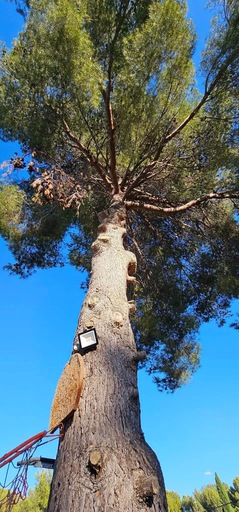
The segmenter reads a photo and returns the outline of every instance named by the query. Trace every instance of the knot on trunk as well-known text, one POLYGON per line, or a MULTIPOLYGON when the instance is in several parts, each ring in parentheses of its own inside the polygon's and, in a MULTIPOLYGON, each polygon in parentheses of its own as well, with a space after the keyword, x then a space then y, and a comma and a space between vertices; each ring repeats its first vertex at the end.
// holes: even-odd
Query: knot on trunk
POLYGON ((91 246, 93 251, 96 253, 101 252, 102 249, 104 245, 108 244, 110 240, 110 237, 105 234, 100 234, 96 240, 97 241, 93 242, 92 246, 91 246))
POLYGON ((129 312, 130 313, 132 314, 136 312, 136 307, 135 302, 134 300, 130 300, 129 302, 128 300, 129 312))
POLYGON ((138 477, 135 483, 136 493, 138 501, 145 504, 150 508, 153 506, 154 498, 154 496, 158 495, 159 491, 158 479, 152 476, 141 476, 139 477, 138 477))
POLYGON ((122 313, 118 311, 116 311, 112 313, 112 315, 113 327, 118 328, 122 327, 124 323, 124 319, 122 313))
POLYGON ((143 362, 147 359, 147 355, 146 351, 138 351, 134 354, 133 358, 133 362, 137 363, 142 362, 143 362))
POLYGON ((130 395, 133 400, 138 400, 139 396, 139 393, 137 388, 133 387, 131 389, 130 395))
POLYGON ((105 221, 107 219, 108 219, 109 214, 109 210, 105 210, 101 212, 98 215, 99 220, 101 223, 105 221))
POLYGON ((93 310, 99 301, 99 298, 95 296, 93 296, 89 298, 88 303, 88 308, 92 310, 92 308, 93 310))
MULTIPOLYGON (((127 295, 129 299, 133 299, 134 293, 134 287, 136 283, 136 278, 134 275, 137 269, 137 261, 135 255, 129 251, 127 251, 128 260, 127 273, 127 295)), ((136 312, 136 308, 135 301, 133 300, 128 300, 129 313, 132 314, 136 312)))
POLYGON ((84 328, 87 330, 92 329, 96 326, 95 325, 97 319, 93 316, 87 316, 84 321, 84 328))
POLYGON ((125 227, 126 221, 126 211, 125 207, 122 203, 122 198, 119 196, 115 195, 112 203, 109 209, 103 211, 98 214, 98 217, 101 224, 110 222, 110 223, 125 227))
POLYGON ((136 277, 134 276, 128 275, 127 278, 128 283, 130 283, 135 284, 136 282, 136 277))
POLYGON ((135 274, 137 269, 137 261, 135 256, 132 252, 131 255, 131 260, 129 261, 128 268, 128 275, 131 276, 135 274))
POLYGON ((99 449, 95 449, 91 451, 89 457, 88 467, 92 475, 97 476, 102 466, 102 454, 100 450, 99 449))

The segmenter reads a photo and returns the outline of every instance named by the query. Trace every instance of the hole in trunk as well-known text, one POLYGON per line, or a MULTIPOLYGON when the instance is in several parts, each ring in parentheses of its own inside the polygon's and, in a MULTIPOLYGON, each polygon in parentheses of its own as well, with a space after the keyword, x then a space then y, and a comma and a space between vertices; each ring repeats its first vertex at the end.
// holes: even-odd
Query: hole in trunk
POLYGON ((147 507, 151 508, 153 505, 153 496, 146 496, 145 499, 145 503, 147 506, 147 507))

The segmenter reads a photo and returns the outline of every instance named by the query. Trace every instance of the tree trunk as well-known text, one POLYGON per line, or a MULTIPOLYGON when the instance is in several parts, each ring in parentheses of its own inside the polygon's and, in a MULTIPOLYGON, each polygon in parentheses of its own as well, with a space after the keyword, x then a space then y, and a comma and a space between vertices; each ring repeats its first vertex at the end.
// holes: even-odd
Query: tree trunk
POLYGON ((85 375, 83 390, 78 409, 72 418, 66 421, 64 437, 60 443, 57 458, 48 508, 48 512, 138 512, 144 512, 151 508, 154 511, 165 511, 167 507, 162 473, 155 454, 146 443, 140 424, 140 410, 137 383, 137 353, 129 319, 129 311, 133 305, 127 301, 126 289, 128 281, 132 281, 136 268, 136 260, 134 254, 124 249, 123 240, 125 233, 125 211, 123 206, 115 206, 102 216, 97 239, 93 244, 92 275, 88 292, 80 315, 77 333, 95 327, 99 343, 96 349, 84 355, 85 375))

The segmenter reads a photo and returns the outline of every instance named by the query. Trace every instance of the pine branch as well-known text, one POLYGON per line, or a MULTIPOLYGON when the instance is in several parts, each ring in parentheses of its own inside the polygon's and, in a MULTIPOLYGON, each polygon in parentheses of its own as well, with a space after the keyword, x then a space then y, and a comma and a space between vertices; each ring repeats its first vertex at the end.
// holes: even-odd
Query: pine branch
POLYGON ((92 129, 88 120, 84 113, 81 105, 79 101, 77 102, 80 113, 85 124, 94 143, 96 149, 97 155, 97 156, 100 155, 105 162, 105 163, 107 167, 107 161, 105 155, 104 155, 98 142, 95 134, 93 129, 92 129))
POLYGON ((151 164, 145 166, 142 170, 136 177, 129 185, 125 192, 124 197, 124 199, 129 198, 131 194, 131 192, 137 189, 135 188, 143 184, 150 179, 155 177, 156 176, 160 176, 161 173, 165 171, 170 164, 171 157, 168 157, 168 158, 162 161, 155 161, 151 162, 151 164), (158 169, 155 169, 156 165, 158 165, 158 169))
POLYGON ((132 194, 128 197, 127 201, 140 202, 140 203, 144 202, 148 204, 154 204, 158 205, 164 203, 165 203, 168 207, 171 203, 164 198, 157 196, 155 196, 149 192, 144 191, 143 193, 141 189, 135 189, 132 194))
POLYGON ((186 125, 194 118, 204 104, 206 103, 223 76, 223 75, 234 60, 238 55, 238 50, 236 49, 225 61, 221 66, 219 70, 214 79, 208 87, 209 80, 212 69, 214 66, 210 69, 205 82, 205 88, 203 97, 197 105, 192 111, 184 120, 180 125, 167 136, 166 135, 165 141, 163 147, 170 141, 179 133, 183 130, 186 125))
POLYGON ((110 172, 115 194, 118 194, 120 189, 117 175, 116 170, 116 159, 115 136, 115 127, 110 96, 111 95, 112 77, 112 71, 114 60, 114 48, 116 44, 122 27, 124 22, 131 12, 133 8, 133 5, 128 9, 130 2, 122 2, 119 7, 122 8, 122 13, 119 17, 119 21, 116 26, 115 33, 110 46, 109 52, 108 77, 108 81, 106 90, 102 89, 102 94, 105 104, 106 108, 106 112, 108 123, 109 142, 110 156, 110 172))
POLYGON ((125 201, 125 204, 128 209, 139 210, 151 211, 152 212, 159 213, 162 215, 167 215, 179 213, 189 210, 189 209, 212 200, 233 199, 239 199, 239 192, 233 191, 226 191, 224 192, 213 192, 204 195, 198 198, 177 206, 168 207, 164 207, 157 205, 150 204, 143 201, 125 201))
POLYGON ((98 172, 100 176, 110 192, 112 192, 113 189, 111 181, 107 175, 106 171, 104 167, 92 154, 87 147, 85 147, 71 131, 67 123, 63 119, 63 123, 65 131, 68 136, 75 144, 78 149, 83 153, 87 160, 90 166, 95 168, 98 172))
POLYGON ((106 111, 108 123, 109 142, 110 154, 110 172, 112 181, 114 188, 114 192, 116 195, 119 191, 119 184, 116 172, 116 154, 114 134, 115 130, 114 121, 111 104, 110 97, 111 82, 110 73, 109 69, 109 76, 107 90, 108 91, 102 90, 102 94, 105 102, 106 111))
MULTIPOLYGON (((206 78, 204 92, 203 96, 199 102, 196 106, 180 125, 175 128, 171 133, 166 134, 162 137, 156 152, 153 159, 150 163, 146 165, 140 174, 145 182, 147 179, 147 172, 144 171, 148 169, 153 169, 158 162, 160 156, 162 152, 166 145, 188 125, 192 119, 194 119, 200 110, 210 98, 210 97, 215 90, 221 79, 228 68, 234 60, 238 55, 237 49, 229 55, 225 61, 221 66, 214 79, 208 86, 210 76, 218 61, 220 56, 217 57, 211 67, 206 78)), ((130 189, 134 188, 134 183, 130 185, 130 189)), ((136 186, 138 183, 138 176, 136 179, 136 186)))
MULTIPOLYGON (((158 120, 151 129, 151 131, 145 135, 144 139, 141 143, 141 147, 144 148, 141 153, 137 161, 131 170, 129 166, 122 180, 122 185, 124 188, 126 184, 130 182, 130 178, 135 176, 136 173, 139 168, 142 168, 138 175, 136 179, 144 173, 146 169, 154 168, 156 164, 160 164, 159 159, 161 152, 161 148, 163 148, 164 142, 166 137, 169 132, 168 129, 162 136, 156 153, 151 149, 150 153, 147 147, 146 150, 147 139, 153 137, 156 139, 156 132, 160 129, 160 122, 163 118, 164 115, 167 111, 167 106, 168 98, 166 103, 158 120), (153 157, 153 161, 148 164, 144 163, 153 157)), ((129 184, 130 189, 134 188, 134 182, 132 181, 130 185, 129 184)), ((156 144, 156 140, 154 142, 154 147, 156 144)))

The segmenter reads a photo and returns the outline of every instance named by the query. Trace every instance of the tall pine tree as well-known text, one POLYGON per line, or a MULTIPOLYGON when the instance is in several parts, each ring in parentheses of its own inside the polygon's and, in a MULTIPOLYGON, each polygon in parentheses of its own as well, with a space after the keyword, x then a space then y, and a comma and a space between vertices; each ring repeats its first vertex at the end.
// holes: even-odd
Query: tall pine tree
POLYGON ((17 261, 7 268, 23 277, 37 268, 47 268, 64 262, 67 245, 70 262, 92 273, 76 333, 92 328, 96 329, 99 342, 97 350, 84 355, 85 375, 83 392, 77 412, 65 422, 65 435, 59 447, 48 512, 127 511, 162 510, 166 508, 163 480, 157 459, 146 443, 141 430, 137 380, 137 363, 142 361, 161 389, 174 390, 185 382, 196 369, 199 361, 199 348, 195 338, 200 324, 214 317, 223 324, 231 302, 239 293, 238 267, 239 251, 237 215, 239 193, 238 172, 238 121, 239 7, 236 1, 218 2, 219 12, 201 62, 205 83, 203 94, 196 89, 192 58, 195 45, 195 31, 188 17, 185 0, 31 0, 17 4, 19 9, 25 9, 27 23, 10 51, 3 45, 1 56, 0 131, 3 140, 18 140, 23 152, 11 160, 11 185, 6 181, 6 194, 15 183, 22 194, 13 231, 11 222, 5 222, 3 233, 17 261), (133 317, 133 336, 128 313, 134 313, 136 305, 138 314, 133 317), (92 455, 96 451, 99 456, 98 464, 92 464, 92 455))

